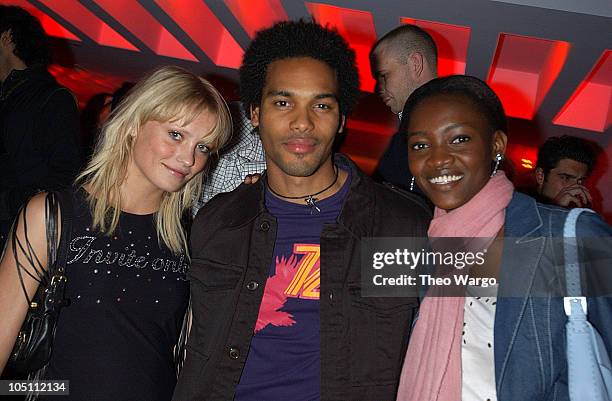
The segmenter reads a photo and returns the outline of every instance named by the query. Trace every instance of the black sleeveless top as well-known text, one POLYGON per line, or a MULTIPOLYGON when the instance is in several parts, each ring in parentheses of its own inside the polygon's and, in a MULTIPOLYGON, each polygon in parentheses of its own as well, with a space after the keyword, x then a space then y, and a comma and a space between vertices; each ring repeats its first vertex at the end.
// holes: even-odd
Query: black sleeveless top
POLYGON ((155 228, 154 215, 135 215, 122 212, 118 228, 111 237, 93 231, 91 227, 92 220, 83 189, 74 192, 74 220, 68 249, 66 273, 68 278, 66 292, 71 303, 61 311, 54 343, 53 355, 44 378, 69 380, 69 397, 59 397, 64 401, 72 400, 85 401, 166 401, 171 399, 176 380, 173 358, 173 348, 177 342, 188 301, 188 283, 185 275, 188 265, 185 255, 175 256, 163 245, 159 245, 155 228))

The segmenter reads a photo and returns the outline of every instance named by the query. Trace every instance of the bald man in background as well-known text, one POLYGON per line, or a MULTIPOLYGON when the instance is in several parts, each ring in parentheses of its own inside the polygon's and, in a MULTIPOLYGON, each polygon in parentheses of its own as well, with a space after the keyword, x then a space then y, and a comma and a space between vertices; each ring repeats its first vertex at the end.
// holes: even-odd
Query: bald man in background
MULTIPOLYGON (((370 53, 370 60, 372 73, 376 81, 376 92, 390 109, 401 121, 401 115, 405 102, 413 91, 437 76, 437 46, 429 34, 420 28, 414 25, 405 24, 389 32, 374 44, 370 53)), ((404 189, 412 190, 414 186, 408 166, 407 146, 404 136, 398 132, 392 138, 379 163, 375 176, 378 180, 388 182, 404 189)))

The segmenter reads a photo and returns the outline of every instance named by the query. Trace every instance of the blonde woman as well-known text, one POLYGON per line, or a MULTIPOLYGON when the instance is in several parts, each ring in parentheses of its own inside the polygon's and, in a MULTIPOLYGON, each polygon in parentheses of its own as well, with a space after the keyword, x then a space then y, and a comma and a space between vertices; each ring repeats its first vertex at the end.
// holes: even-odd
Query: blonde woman
MULTIPOLYGON (((184 278, 189 263, 186 234, 181 217, 188 215, 192 201, 200 194, 203 171, 210 156, 228 140, 231 130, 231 121, 225 101, 209 82, 177 67, 161 67, 139 82, 113 113, 104 128, 91 161, 77 179, 77 186, 67 194, 72 202, 72 221, 66 257, 67 295, 70 305, 61 309, 52 355, 43 378, 70 380, 70 394, 62 400, 167 400, 171 398, 176 379, 173 351, 178 341, 188 301, 188 284, 184 278)), ((47 241, 45 231, 45 193, 31 199, 16 221, 15 229, 0 263, 0 315, 3 321, 0 331, 0 371, 4 368, 27 311, 22 281, 30 299, 36 293, 38 282, 27 274, 47 265, 47 241)))

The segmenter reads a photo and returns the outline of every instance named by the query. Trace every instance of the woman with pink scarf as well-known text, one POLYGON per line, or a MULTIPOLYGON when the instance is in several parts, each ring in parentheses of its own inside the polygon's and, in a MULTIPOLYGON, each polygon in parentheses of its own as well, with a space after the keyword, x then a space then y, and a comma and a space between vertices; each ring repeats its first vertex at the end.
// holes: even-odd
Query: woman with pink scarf
MULTIPOLYGON (((568 210, 540 204, 533 199, 516 191, 500 167, 507 145, 507 123, 501 103, 493 91, 481 80, 467 76, 451 76, 431 81, 414 92, 405 105, 400 129, 407 134, 409 167, 419 186, 436 207, 429 231, 429 237, 485 238, 487 257, 483 266, 470 272, 472 277, 485 276, 496 278, 498 285, 485 288, 467 285, 464 296, 438 296, 430 289, 421 306, 405 358, 397 397, 397 401, 529 401, 568 400, 563 300, 558 293, 543 294, 542 290, 550 287, 551 278, 558 279, 558 268, 564 264, 555 253, 550 238, 563 236, 562 229, 568 210)), ((589 320, 601 333, 608 351, 612 353, 612 300, 606 297, 588 298, 589 320)), ((611 237, 612 229, 595 213, 583 213, 577 222, 577 237, 611 237)))

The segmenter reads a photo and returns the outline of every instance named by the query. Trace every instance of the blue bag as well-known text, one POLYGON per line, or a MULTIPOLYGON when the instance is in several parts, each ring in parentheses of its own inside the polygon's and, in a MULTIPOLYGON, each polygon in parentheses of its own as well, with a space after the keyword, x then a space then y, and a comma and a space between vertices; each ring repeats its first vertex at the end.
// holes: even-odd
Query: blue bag
POLYGON ((564 254, 567 297, 564 297, 564 307, 568 320, 566 324, 566 347, 568 367, 568 380, 570 401, 612 401, 612 367, 608 353, 600 335, 587 319, 587 302, 586 297, 582 296, 576 235, 576 223, 579 216, 582 212, 593 212, 592 210, 576 208, 571 210, 566 219, 564 226, 564 254))

